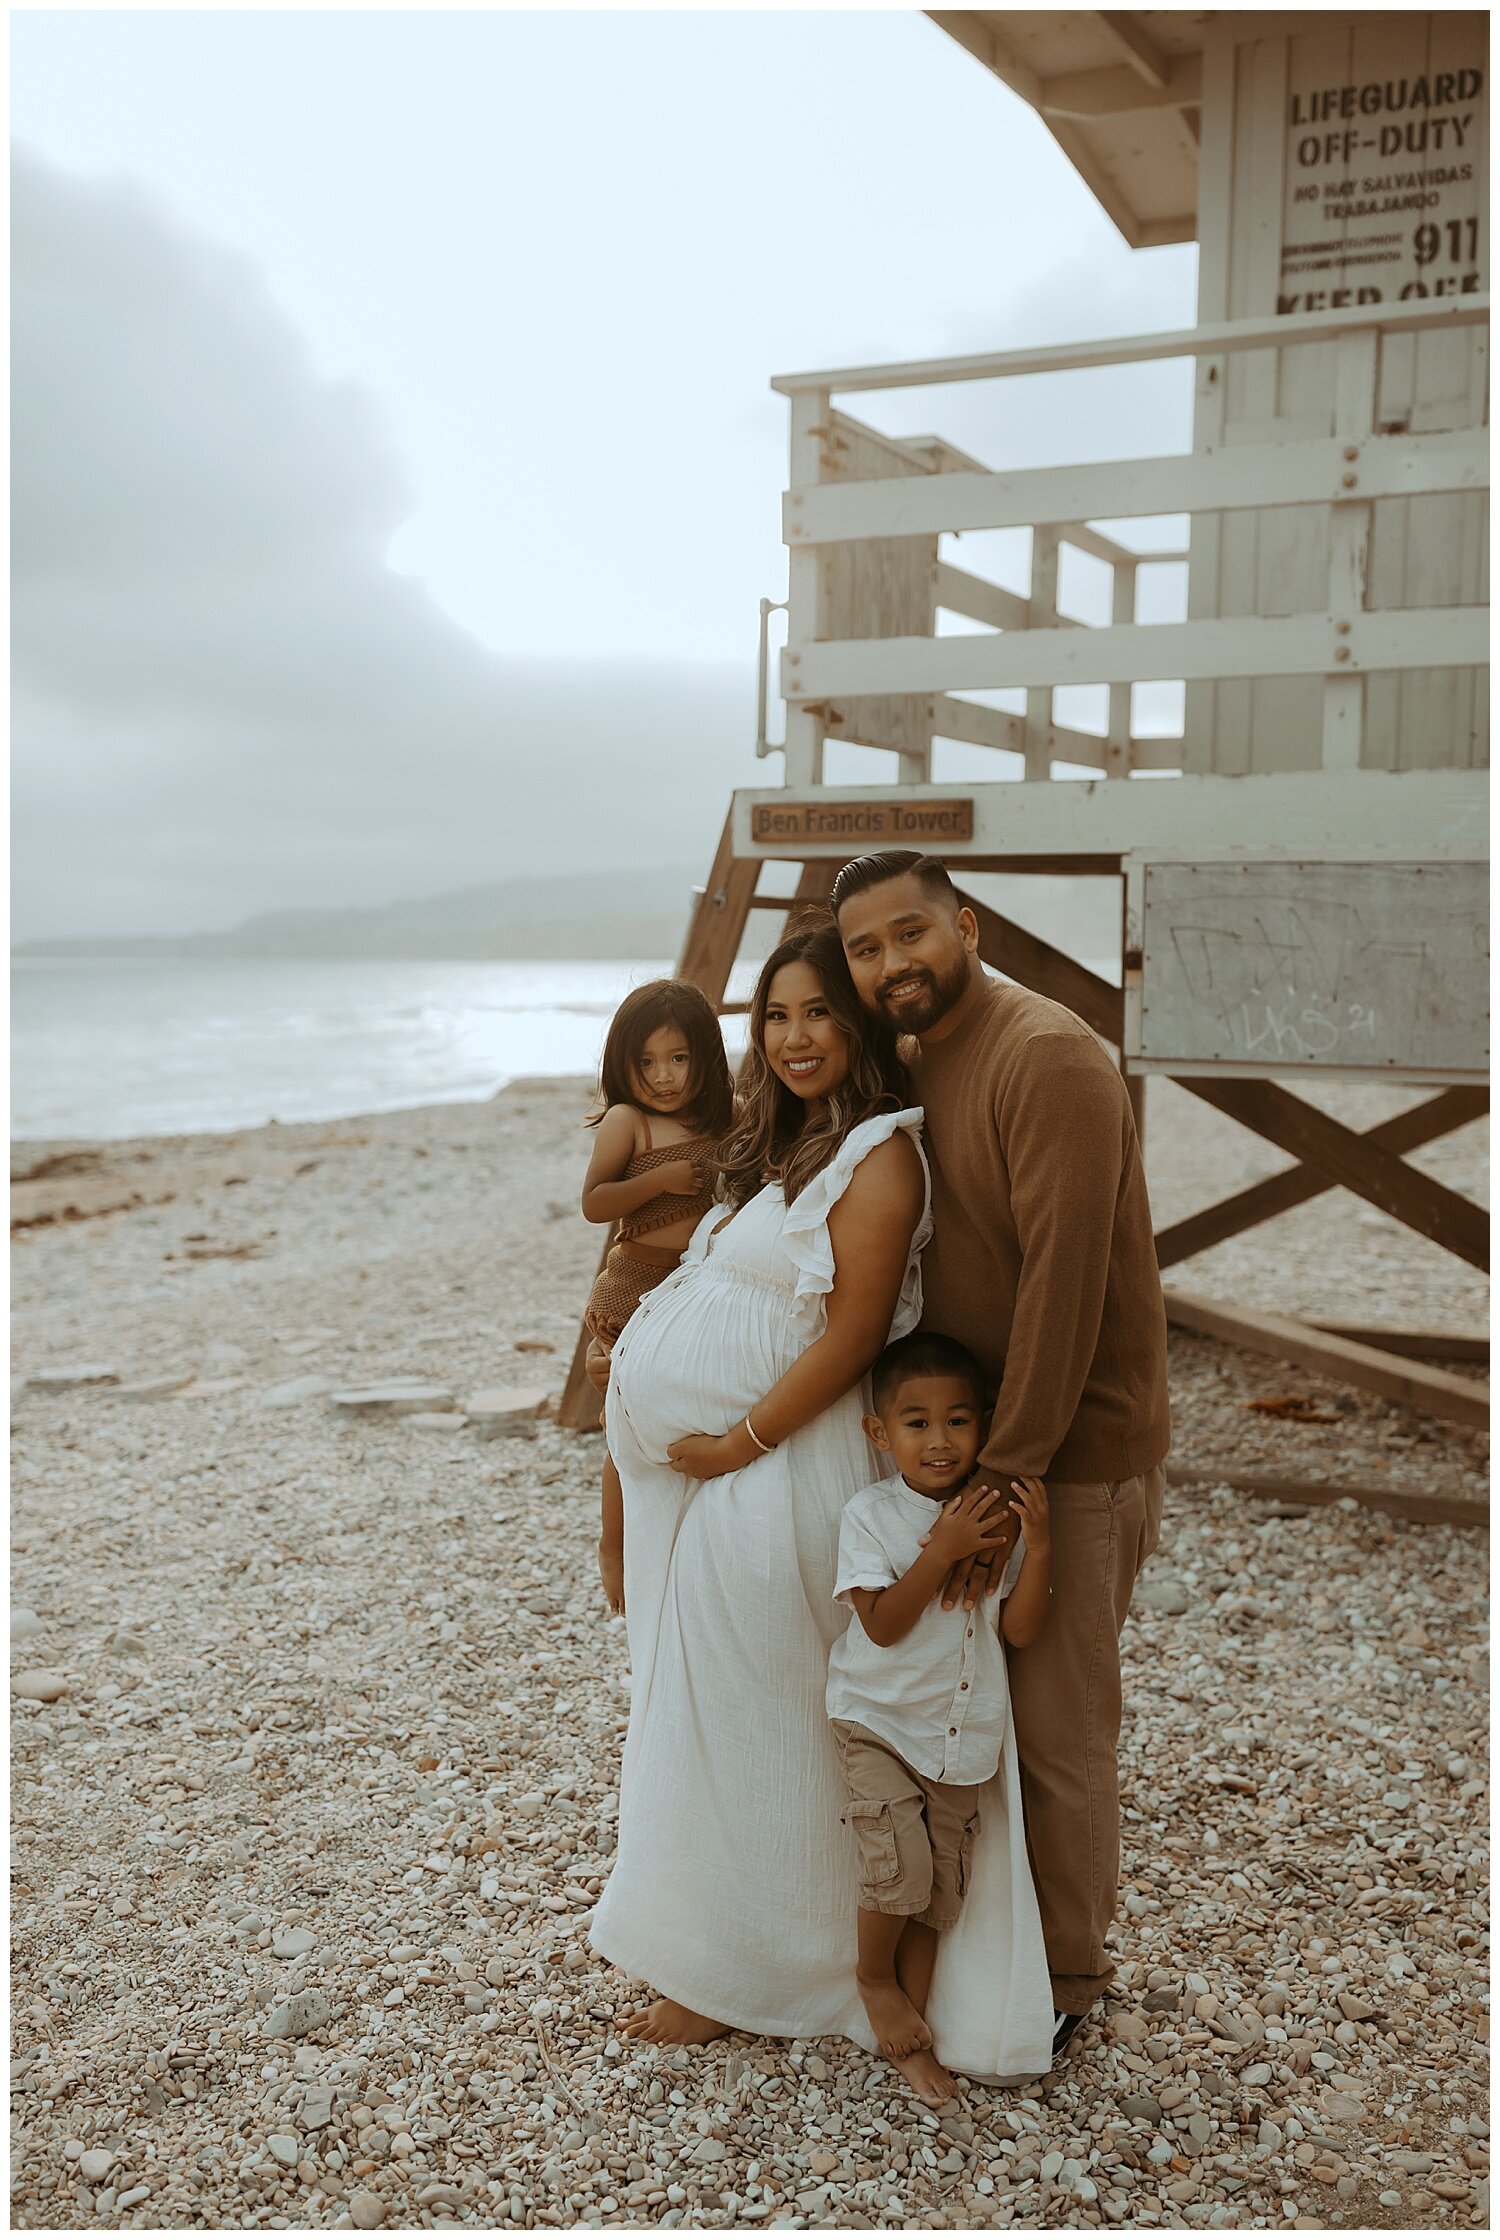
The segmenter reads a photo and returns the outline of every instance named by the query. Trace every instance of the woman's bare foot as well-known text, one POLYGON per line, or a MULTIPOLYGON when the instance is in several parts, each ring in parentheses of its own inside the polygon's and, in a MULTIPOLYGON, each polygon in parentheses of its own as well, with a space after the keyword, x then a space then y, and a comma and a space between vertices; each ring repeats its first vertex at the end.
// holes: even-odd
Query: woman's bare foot
POLYGON ((931 2031, 893 1974, 887 1978, 858 1978, 858 1987, 862 2001, 881 2050, 889 2058, 896 2061, 930 2047, 932 2043, 931 2031))
POLYGON ((632 2016, 619 2025, 620 2035, 655 2043, 691 2045, 704 2044, 728 2033, 730 2026, 700 2014, 671 1999, 657 1998, 642 2013, 632 2016))
POLYGON ((937 2059, 930 2045, 907 2055, 893 2057, 893 2063, 920 2099, 928 2106, 937 2107, 956 2097, 957 2088, 953 2079, 937 2059))

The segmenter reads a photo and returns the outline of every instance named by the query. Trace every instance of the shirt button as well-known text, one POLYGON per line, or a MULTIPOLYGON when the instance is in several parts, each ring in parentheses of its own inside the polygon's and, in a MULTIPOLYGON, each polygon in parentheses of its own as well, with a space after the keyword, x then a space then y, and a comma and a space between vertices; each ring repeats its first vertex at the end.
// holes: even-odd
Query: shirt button
POLYGON ((971 1624, 967 1630, 966 1638, 973 1639, 974 1629, 971 1624))
POLYGON ((950 1737, 953 1737, 957 1735, 958 1731, 957 1727, 950 1727, 949 1732, 950 1737))
POLYGON ((970 1684, 966 1679, 960 1683, 961 1691, 967 1690, 970 1684))

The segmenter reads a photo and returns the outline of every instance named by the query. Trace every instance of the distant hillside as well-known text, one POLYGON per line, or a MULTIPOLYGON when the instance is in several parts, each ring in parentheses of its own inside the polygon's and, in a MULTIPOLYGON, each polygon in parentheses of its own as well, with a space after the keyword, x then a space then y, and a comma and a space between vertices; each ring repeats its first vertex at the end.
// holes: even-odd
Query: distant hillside
POLYGON ((257 915, 221 932, 176 936, 53 940, 17 945, 18 957, 288 957, 362 959, 649 958, 675 955, 686 920, 692 884, 704 874, 685 865, 492 884, 365 909, 281 911, 257 915))
MULTIPOLYGON (((673 958, 680 948, 693 886, 704 878, 706 867, 678 865, 487 885, 360 910, 301 910, 260 914, 222 932, 177 936, 51 940, 16 945, 16 957, 247 958, 327 958, 396 960, 577 959, 673 958)), ((1120 903, 1117 881, 989 876, 972 881, 978 895, 1077 957, 1107 957, 1117 953, 1120 903)), ((743 953, 764 956, 781 927, 772 913, 763 913, 749 927, 743 953)))

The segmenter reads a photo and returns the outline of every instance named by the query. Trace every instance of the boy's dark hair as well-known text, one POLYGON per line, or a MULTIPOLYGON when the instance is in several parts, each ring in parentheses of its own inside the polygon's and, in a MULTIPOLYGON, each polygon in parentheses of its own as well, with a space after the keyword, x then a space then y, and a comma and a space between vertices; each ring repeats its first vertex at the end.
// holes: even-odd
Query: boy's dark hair
POLYGON ((636 1074, 645 1043, 662 1027, 674 1027, 682 1034, 691 1055, 692 1102, 679 1117, 689 1118, 704 1136, 718 1138, 727 1133, 733 1115, 733 1083, 718 1017, 708 999, 694 983, 678 979, 658 979, 632 990, 620 1005, 608 1029, 601 1063, 598 1110, 590 1115, 586 1125, 597 1126, 608 1109, 617 1104, 637 1105, 640 1095, 636 1074))
POLYGON ((911 851, 885 851, 863 856, 845 865, 837 876, 831 892, 830 905, 836 916, 845 902, 875 886, 903 876, 915 876, 929 896, 944 897, 957 909, 960 905, 957 891, 946 867, 935 857, 911 851))
POLYGON ((971 1385, 978 1408, 985 1407, 985 1386, 983 1372, 974 1355, 958 1341, 940 1332, 915 1332, 888 1345, 877 1359, 872 1372, 872 1400, 874 1412, 882 1418, 904 1384, 919 1378, 941 1376, 961 1377, 971 1385))

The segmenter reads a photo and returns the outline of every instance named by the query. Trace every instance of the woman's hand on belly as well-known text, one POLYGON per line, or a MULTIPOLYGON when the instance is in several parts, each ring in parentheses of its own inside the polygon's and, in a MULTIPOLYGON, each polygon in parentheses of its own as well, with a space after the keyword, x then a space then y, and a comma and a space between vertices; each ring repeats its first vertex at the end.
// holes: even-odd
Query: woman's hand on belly
POLYGON ((707 1481, 746 1467, 763 1452, 750 1438, 743 1421, 721 1435, 696 1433, 687 1435, 671 1443, 667 1450, 668 1465, 680 1475, 699 1481, 707 1481))

